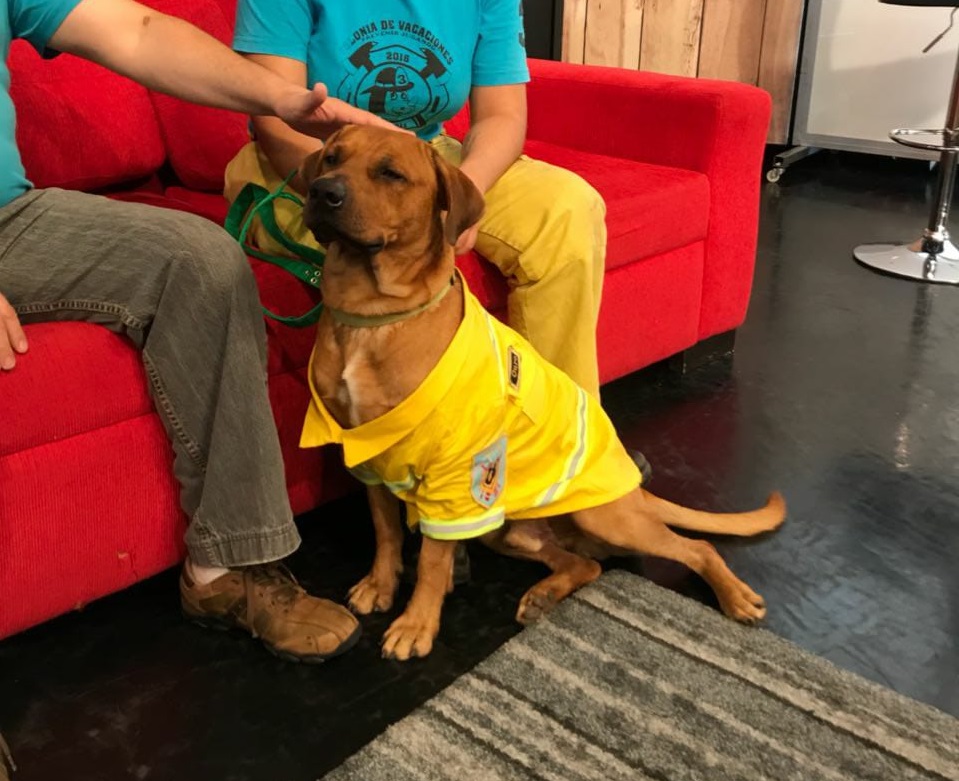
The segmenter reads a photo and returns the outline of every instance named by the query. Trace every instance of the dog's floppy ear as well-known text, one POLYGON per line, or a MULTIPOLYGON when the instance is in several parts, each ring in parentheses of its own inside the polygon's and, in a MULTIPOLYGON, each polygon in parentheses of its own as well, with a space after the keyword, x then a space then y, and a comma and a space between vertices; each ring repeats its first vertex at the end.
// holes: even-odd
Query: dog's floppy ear
POLYGON ((454 245, 461 234, 479 220, 483 213, 485 206, 483 196, 470 179, 457 168, 449 163, 438 154, 433 152, 434 167, 437 175, 437 209, 447 212, 444 228, 444 235, 449 245, 454 245))

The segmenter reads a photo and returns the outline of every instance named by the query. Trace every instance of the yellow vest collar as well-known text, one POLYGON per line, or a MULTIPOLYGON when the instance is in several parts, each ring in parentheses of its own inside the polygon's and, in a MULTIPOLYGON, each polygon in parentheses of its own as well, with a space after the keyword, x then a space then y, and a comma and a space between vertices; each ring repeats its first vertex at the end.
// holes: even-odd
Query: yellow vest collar
POLYGON ((330 414, 319 397, 313 384, 312 357, 310 364, 309 377, 312 399, 300 441, 300 447, 313 447, 334 443, 343 445, 345 465, 350 468, 365 462, 384 452, 425 422, 456 380, 469 357, 469 351, 477 329, 485 328, 483 320, 485 312, 474 298, 460 274, 464 298, 464 316, 450 344, 436 365, 417 389, 396 407, 378 418, 353 428, 343 429, 330 414))

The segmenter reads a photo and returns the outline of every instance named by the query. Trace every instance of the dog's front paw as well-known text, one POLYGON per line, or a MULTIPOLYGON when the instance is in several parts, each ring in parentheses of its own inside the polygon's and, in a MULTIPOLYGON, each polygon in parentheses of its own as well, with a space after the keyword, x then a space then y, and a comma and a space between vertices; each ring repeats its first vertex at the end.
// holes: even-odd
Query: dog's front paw
POLYGON ((729 589, 726 593, 717 593, 721 608, 726 615, 741 623, 748 624, 756 624, 764 618, 767 612, 764 600, 744 582, 738 581, 733 588, 729 589))
POLYGON ((438 627, 429 622, 404 613, 390 627, 384 635, 382 646, 382 654, 384 658, 405 661, 411 658, 421 658, 426 656, 431 652, 434 640, 438 632, 438 627))
POLYGON ((371 572, 350 590, 348 597, 351 610, 358 615, 367 615, 375 611, 380 612, 386 612, 392 607, 398 586, 398 577, 394 576, 392 578, 379 576, 371 572))

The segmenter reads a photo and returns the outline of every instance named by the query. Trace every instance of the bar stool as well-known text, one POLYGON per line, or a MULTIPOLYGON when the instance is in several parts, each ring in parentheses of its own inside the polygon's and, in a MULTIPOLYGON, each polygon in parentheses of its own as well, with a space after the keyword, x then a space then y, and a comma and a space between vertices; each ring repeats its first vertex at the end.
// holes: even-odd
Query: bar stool
MULTIPOLYGON (((890 138, 898 143, 912 147, 941 152, 936 194, 927 225, 920 239, 910 244, 864 244, 855 248, 854 255, 859 262, 881 272, 934 283, 959 284, 959 250, 951 239, 947 226, 956 178, 956 170, 959 159, 959 59, 957 62, 944 129, 896 129, 890 132, 890 138)), ((959 6, 959 0, 879 0, 892 5, 954 8, 959 6)))

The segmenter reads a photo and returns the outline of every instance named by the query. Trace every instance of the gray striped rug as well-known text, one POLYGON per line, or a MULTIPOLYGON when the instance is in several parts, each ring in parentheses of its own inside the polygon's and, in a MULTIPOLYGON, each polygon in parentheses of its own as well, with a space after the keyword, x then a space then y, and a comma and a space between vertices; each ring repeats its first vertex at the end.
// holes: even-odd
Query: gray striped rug
POLYGON ((805 781, 945 779, 959 781, 959 720, 843 671, 763 630, 740 627, 714 611, 631 574, 612 571, 562 605, 546 621, 525 632, 325 777, 325 781, 630 781, 639 779, 725 781, 768 779, 805 781))

